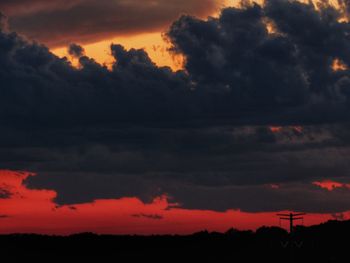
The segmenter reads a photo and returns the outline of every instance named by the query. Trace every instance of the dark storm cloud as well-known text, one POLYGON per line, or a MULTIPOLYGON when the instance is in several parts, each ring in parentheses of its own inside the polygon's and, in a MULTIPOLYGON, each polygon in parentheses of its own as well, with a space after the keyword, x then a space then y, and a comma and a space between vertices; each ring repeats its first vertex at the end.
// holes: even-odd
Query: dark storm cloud
POLYGON ((174 22, 167 35, 173 46, 173 51, 182 53, 186 58, 186 71, 173 72, 167 67, 157 67, 143 50, 127 50, 119 45, 112 45, 110 50, 116 61, 110 70, 84 55, 78 46, 74 46, 71 53, 79 57, 80 67, 75 69, 67 60, 56 57, 44 46, 26 42, 14 33, 0 33, 0 116, 2 123, 0 130, 0 163, 2 168, 36 171, 38 176, 28 178, 25 183, 32 188, 54 189, 57 193, 57 204, 74 204, 109 198, 136 197, 145 202, 150 202, 156 197, 165 194, 185 208, 223 210, 233 208, 245 211, 274 211, 287 209, 335 213, 350 209, 348 188, 330 192, 312 185, 313 181, 328 179, 349 181, 350 155, 349 102, 350 70, 334 71, 331 67, 335 58, 349 64, 349 23, 338 22, 339 14, 329 6, 321 6, 318 12, 313 5, 279 0, 272 0, 263 6, 255 5, 225 9, 220 17, 206 20, 185 16, 174 22), (269 20, 276 26, 277 33, 269 34, 264 23, 269 20), (269 125, 284 127, 272 131, 269 125), (271 188, 271 184, 282 185, 279 189, 271 188))
POLYGON ((190 92, 186 83, 187 76, 182 72, 174 73, 168 68, 157 68, 143 50, 133 50, 128 51, 117 45, 112 46, 113 53, 118 61, 112 72, 85 56, 80 57, 81 70, 73 68, 66 59, 60 59, 50 53, 46 47, 35 44, 28 44, 13 33, 0 33, 0 61, 2 65, 0 72, 0 78, 2 82, 0 116, 4 122, 11 125, 27 123, 27 125, 40 124, 47 128, 64 124, 75 125, 82 123, 86 125, 96 125, 104 122, 119 124, 115 121, 147 121, 170 118, 182 118, 190 106, 185 101, 190 92), (181 109, 175 108, 181 104, 185 106, 181 109))
POLYGON ((254 5, 239 9, 231 8, 223 10, 222 15, 205 21, 186 16, 176 21, 170 29, 168 35, 174 46, 173 50, 186 56, 186 73, 182 71, 174 73, 169 68, 158 68, 143 50, 125 50, 121 45, 111 45, 111 51, 116 60, 112 72, 84 55, 80 57, 81 69, 75 69, 64 59, 57 58, 43 46, 27 43, 14 34, 0 34, 0 42, 3 47, 1 57, 4 67, 0 73, 4 83, 1 100, 0 114, 6 122, 24 121, 43 123, 50 121, 50 126, 63 123, 86 124, 131 122, 144 123, 154 122, 156 126, 163 126, 167 122, 175 126, 186 121, 203 125, 218 123, 241 125, 268 124, 291 124, 326 123, 348 121, 348 102, 349 70, 335 72, 330 68, 335 58, 348 62, 349 23, 338 23, 336 10, 329 8, 318 11, 310 5, 284 1, 268 1, 264 7, 254 5), (264 20, 272 19, 281 34, 268 34, 264 20), (278 15, 286 10, 291 10, 290 14, 278 15), (301 27, 298 21, 304 21, 307 26, 301 27), (306 27, 311 33, 303 32, 306 27))
POLYGON ((0 9, 9 16, 10 27, 32 39, 38 40, 51 46, 64 45, 74 42, 94 42, 99 40, 121 35, 147 32, 159 30, 163 30, 180 15, 184 13, 188 13, 201 16, 206 16, 212 14, 224 1, 208 0, 141 0, 143 1, 135 0, 75 0, 71 1, 53 0, 48 1, 38 0, 33 1, 23 0, 16 1, 0 1, 0 9))
POLYGON ((307 5, 292 1, 276 1, 272 0, 266 2, 264 7, 255 4, 251 7, 240 9, 233 8, 224 10, 218 19, 201 20, 188 16, 183 17, 173 24, 169 31, 168 36, 174 45, 173 50, 186 56, 186 69, 189 73, 193 82, 197 83, 203 89, 211 90, 212 96, 206 103, 216 101, 221 93, 226 93, 226 100, 221 100, 221 107, 229 111, 250 112, 265 112, 264 120, 274 115, 279 111, 283 113, 279 122, 283 122, 287 114, 289 120, 295 119, 295 123, 335 121, 345 117, 348 104, 348 72, 334 72, 331 68, 333 61, 337 58, 349 64, 349 24, 337 22, 340 14, 329 6, 317 11, 312 4, 307 5), (265 23, 267 19, 271 20, 276 27, 279 33, 269 34, 265 23))

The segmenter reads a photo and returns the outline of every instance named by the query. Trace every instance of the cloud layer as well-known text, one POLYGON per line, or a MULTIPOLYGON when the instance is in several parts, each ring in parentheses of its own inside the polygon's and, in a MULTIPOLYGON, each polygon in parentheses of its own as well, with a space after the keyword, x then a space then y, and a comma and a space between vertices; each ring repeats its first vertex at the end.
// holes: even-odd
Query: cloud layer
POLYGON ((137 197, 145 202, 150 202, 157 196, 164 195, 184 208, 217 210, 238 209, 251 212, 293 210, 336 213, 350 210, 349 189, 342 187, 329 191, 312 183, 326 179, 349 183, 350 144, 349 121, 349 79, 350 23, 339 22, 340 12, 325 4, 316 9, 314 5, 282 0, 269 0, 262 6, 255 4, 242 7, 224 9, 220 17, 204 20, 185 15, 173 23, 167 34, 174 51, 182 54, 186 57, 185 71, 172 72, 168 67, 157 67, 143 50, 127 50, 119 45, 111 45, 111 51, 116 61, 110 70, 84 55, 83 49, 75 44, 70 46, 70 54, 79 59, 80 67, 75 69, 67 60, 56 57, 44 46, 27 42, 14 33, 0 32, 0 82, 0 117, 2 121, 0 132, 0 168, 30 170, 39 174, 26 180, 27 187, 57 190, 57 204, 78 204, 98 199, 137 197), (332 67, 335 60, 341 61, 345 67, 337 71, 332 67), (273 32, 268 30, 267 23, 274 26, 273 32))
POLYGON ((202 16, 206 16, 212 14, 223 3, 215 0, 191 0, 187 1, 171 0, 144 0, 140 1, 136 0, 116 0, 112 1, 108 0, 55 0, 51 1, 37 0, 34 1, 22 0, 16 1, 0 1, 0 8, 9 18, 9 24, 12 29, 25 35, 31 39, 34 39, 52 46, 66 45, 72 42, 87 43, 95 42, 99 40, 106 39, 121 35, 150 32, 151 31, 163 30, 174 20, 184 13, 202 16))

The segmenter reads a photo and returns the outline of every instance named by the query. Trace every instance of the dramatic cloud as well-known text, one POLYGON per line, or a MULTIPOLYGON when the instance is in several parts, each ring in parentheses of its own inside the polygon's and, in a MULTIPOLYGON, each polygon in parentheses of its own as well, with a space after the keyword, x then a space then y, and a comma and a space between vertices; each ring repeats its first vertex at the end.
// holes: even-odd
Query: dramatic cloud
POLYGON ((154 31, 159 30, 163 30, 183 13, 204 16, 212 14, 221 6, 223 1, 211 0, 141 0, 112 0, 52 0, 48 1, 44 0, 20 0, 16 1, 0 1, 0 10, 4 12, 9 18, 9 23, 12 29, 25 35, 31 39, 35 39, 50 45, 54 46, 76 42, 95 42, 99 40, 121 35, 154 31))
POLYGON ((349 70, 335 71, 331 67, 334 60, 338 59, 348 65, 349 61, 349 23, 337 22, 341 14, 330 6, 320 7, 319 11, 311 4, 304 4, 292 1, 271 0, 266 2, 265 6, 254 5, 246 8, 240 9, 233 8, 224 10, 218 19, 210 19, 206 21, 187 16, 183 17, 172 25, 168 35, 174 45, 173 51, 184 54, 187 60, 186 68, 192 79, 202 90, 209 89, 213 94, 206 103, 214 103, 219 100, 222 93, 226 93, 226 100, 220 100, 220 106, 228 112, 237 112, 237 116, 241 116, 241 112, 256 114, 263 111, 264 115, 256 120, 265 120, 274 116, 280 118, 279 123, 295 118, 295 123, 336 121, 346 116, 348 105, 349 70), (275 27, 278 33, 269 33, 266 24, 269 20, 275 27))
POLYGON ((70 45, 70 54, 79 59, 80 67, 74 67, 65 59, 57 58, 44 46, 27 42, 14 33, 0 32, 0 116, 2 123, 0 130, 0 168, 28 170, 39 174, 26 180, 27 187, 56 190, 56 204, 78 204, 100 199, 135 197, 147 203, 163 195, 184 208, 218 210, 239 209, 252 212, 288 210, 339 213, 350 209, 349 188, 343 186, 349 184, 350 152, 349 105, 350 73, 348 69, 350 45, 350 23, 338 20, 343 14, 324 3, 317 9, 314 5, 282 0, 270 0, 264 5, 247 5, 241 8, 225 8, 220 17, 203 20, 190 16, 183 16, 173 23, 167 34, 173 46, 172 51, 182 53, 186 58, 185 71, 172 72, 168 67, 156 67, 144 50, 128 49, 116 44, 110 47, 116 61, 109 70, 83 54, 83 49, 77 45, 70 45), (313 183, 327 181, 340 182, 340 186, 330 191, 313 183), (268 31, 267 24, 273 25, 274 31, 268 31), (343 67, 334 68, 335 61, 343 67))

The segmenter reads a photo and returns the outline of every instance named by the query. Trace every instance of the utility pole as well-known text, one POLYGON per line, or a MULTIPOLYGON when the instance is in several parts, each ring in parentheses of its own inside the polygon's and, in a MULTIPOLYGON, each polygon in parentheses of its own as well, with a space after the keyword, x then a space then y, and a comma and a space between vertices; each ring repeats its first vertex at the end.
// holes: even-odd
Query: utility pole
POLYGON ((293 233, 294 229, 294 221, 298 220, 302 220, 303 219, 302 215, 306 215, 306 213, 291 213, 289 214, 277 214, 277 216, 280 216, 280 220, 288 220, 290 224, 290 233, 293 233))

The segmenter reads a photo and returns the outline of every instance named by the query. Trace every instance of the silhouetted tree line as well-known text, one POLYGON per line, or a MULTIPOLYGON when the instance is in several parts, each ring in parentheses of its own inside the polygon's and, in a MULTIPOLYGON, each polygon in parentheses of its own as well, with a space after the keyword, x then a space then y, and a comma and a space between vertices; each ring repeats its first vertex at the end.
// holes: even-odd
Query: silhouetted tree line
POLYGON ((224 233, 204 231, 185 236, 178 235, 126 236, 100 235, 89 233, 84 233, 67 236, 49 236, 30 234, 16 234, 0 236, 0 245, 2 258, 9 258, 13 262, 18 262, 24 259, 51 262, 55 260, 75 259, 80 260, 98 260, 98 262, 129 262, 129 260, 147 260, 167 262, 171 260, 186 260, 190 259, 199 260, 209 260, 215 262, 340 262, 349 262, 350 256, 350 244, 349 240, 350 232, 350 221, 329 221, 323 224, 309 227, 297 226, 292 234, 278 227, 261 227, 256 232, 231 229, 224 233))

